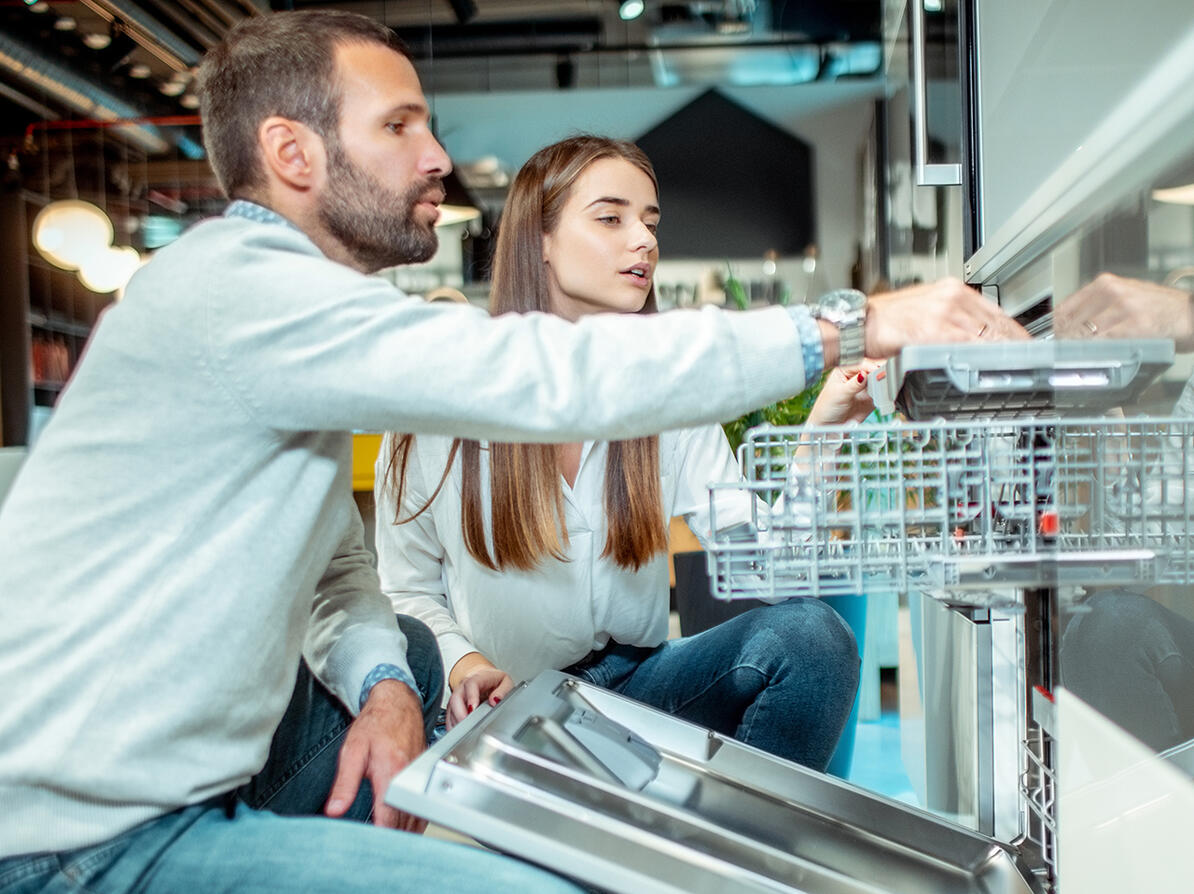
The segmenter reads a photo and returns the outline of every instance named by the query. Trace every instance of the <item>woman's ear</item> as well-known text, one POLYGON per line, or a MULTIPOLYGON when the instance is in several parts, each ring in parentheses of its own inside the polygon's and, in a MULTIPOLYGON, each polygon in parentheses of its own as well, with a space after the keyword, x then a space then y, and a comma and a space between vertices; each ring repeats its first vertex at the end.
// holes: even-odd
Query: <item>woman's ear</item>
POLYGON ((278 116, 271 116, 263 121, 259 128, 258 137, 265 167, 270 179, 280 181, 290 188, 305 192, 320 185, 326 173, 326 149, 322 138, 307 126, 299 122, 278 116))

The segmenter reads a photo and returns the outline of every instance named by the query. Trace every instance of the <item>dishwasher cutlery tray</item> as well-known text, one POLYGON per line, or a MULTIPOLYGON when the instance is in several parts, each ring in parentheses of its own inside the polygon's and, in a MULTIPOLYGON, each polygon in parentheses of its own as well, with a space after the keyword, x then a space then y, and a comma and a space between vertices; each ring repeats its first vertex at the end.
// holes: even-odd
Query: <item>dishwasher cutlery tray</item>
POLYGON ((395 777, 385 798, 392 806, 468 834, 483 844, 564 873, 603 891, 643 894, 1041 894, 1041 886, 1014 848, 921 811, 773 756, 560 672, 548 671, 519 686, 495 708, 483 705, 395 777))
POLYGON ((1194 533, 1194 471, 1194 419, 1100 419, 945 421, 826 427, 761 427, 750 430, 739 452, 744 480, 710 485, 712 538, 707 557, 714 596, 722 599, 945 590, 953 602, 990 605, 997 589, 1080 585, 1187 584, 1194 581, 1190 539, 1194 533), (745 491, 753 500, 751 522, 721 528, 717 511, 740 506, 745 491))

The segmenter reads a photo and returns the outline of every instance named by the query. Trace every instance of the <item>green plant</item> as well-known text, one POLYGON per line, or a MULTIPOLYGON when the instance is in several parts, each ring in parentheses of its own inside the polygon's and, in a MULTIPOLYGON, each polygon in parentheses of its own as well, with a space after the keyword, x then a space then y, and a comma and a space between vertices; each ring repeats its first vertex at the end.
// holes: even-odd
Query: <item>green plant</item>
MULTIPOLYGON (((826 371, 818 380, 803 391, 793 397, 753 410, 734 420, 724 423, 723 427, 732 449, 736 452, 748 429, 766 423, 778 426, 793 426, 803 424, 807 419, 812 407, 821 391, 828 371, 826 371)), ((727 280, 727 292, 730 285, 727 280)))
POLYGON ((734 303, 739 310, 745 310, 749 308, 750 300, 742 283, 736 278, 728 261, 727 260, 726 266, 727 271, 724 284, 726 294, 734 303))

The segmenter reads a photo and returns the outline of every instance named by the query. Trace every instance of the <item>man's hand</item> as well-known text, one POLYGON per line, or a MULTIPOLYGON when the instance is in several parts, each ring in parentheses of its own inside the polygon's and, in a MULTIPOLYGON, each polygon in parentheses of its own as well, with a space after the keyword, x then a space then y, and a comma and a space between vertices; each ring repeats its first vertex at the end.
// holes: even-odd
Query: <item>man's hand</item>
POLYGON ((1030 338, 1026 330, 1004 313, 997 305, 957 279, 944 279, 869 297, 865 329, 867 357, 886 358, 897 354, 903 346, 973 341, 1022 340, 1030 338))
POLYGON ((1055 337, 1070 339, 1095 338, 1172 338, 1180 351, 1194 351, 1194 298, 1189 293, 1150 282, 1104 273, 1068 297, 1055 308, 1053 325, 1055 337))
POLYGON ((373 687, 361 712, 351 725, 339 753, 337 772, 324 812, 331 817, 341 816, 351 805, 359 790, 362 779, 369 778, 374 798, 373 821, 375 825, 421 833, 427 825, 426 821, 400 812, 384 803, 384 794, 393 777, 426 748, 422 707, 419 699, 407 685, 396 680, 382 680, 373 687))
POLYGON ((445 726, 448 730, 466 717, 483 701, 488 699, 492 705, 498 704, 513 687, 514 683, 507 674, 486 662, 486 666, 477 666, 470 670, 453 689, 447 708, 445 726))

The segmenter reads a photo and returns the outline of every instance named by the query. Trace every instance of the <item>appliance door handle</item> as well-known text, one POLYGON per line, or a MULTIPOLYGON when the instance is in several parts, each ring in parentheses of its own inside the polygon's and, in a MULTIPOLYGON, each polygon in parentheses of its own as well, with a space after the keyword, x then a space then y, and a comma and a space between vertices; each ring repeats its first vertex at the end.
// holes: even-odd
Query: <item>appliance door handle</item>
POLYGON ((928 152, 926 44, 924 0, 909 0, 910 24, 912 51, 912 78, 911 107, 913 128, 912 141, 913 166, 915 183, 919 186, 936 186, 961 185, 961 165, 957 163, 928 163, 928 152))

